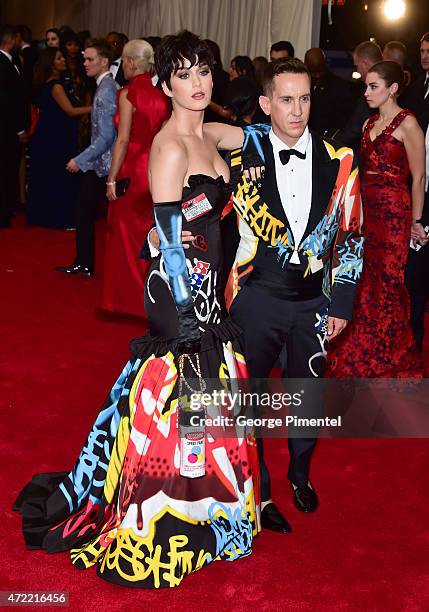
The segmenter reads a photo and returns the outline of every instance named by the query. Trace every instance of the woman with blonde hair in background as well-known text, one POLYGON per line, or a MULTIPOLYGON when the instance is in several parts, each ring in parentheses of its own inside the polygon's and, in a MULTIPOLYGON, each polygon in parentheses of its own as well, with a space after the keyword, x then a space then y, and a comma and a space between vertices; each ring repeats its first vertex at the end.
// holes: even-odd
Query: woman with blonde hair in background
POLYGON ((148 178, 148 159, 153 138, 170 115, 170 105, 168 99, 163 92, 153 86, 151 79, 153 63, 153 50, 150 44, 143 40, 131 40, 124 47, 122 55, 124 75, 130 83, 118 92, 118 106, 115 118, 118 134, 114 149, 111 167, 107 182, 107 196, 110 201, 108 222, 102 306, 108 311, 126 313, 144 316, 144 285, 149 265, 147 261, 137 258, 152 223, 152 201, 149 193, 148 178))

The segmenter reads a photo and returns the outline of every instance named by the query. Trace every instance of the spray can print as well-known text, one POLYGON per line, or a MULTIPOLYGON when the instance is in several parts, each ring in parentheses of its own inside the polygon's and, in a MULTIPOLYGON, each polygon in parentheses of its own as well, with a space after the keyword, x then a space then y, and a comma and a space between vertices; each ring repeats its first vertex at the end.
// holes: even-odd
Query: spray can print
POLYGON ((189 478, 198 478, 205 475, 205 444, 206 440, 205 429, 205 418, 206 414, 203 406, 195 407, 191 408, 190 406, 179 400, 178 420, 179 430, 180 464, 179 473, 183 476, 189 478))

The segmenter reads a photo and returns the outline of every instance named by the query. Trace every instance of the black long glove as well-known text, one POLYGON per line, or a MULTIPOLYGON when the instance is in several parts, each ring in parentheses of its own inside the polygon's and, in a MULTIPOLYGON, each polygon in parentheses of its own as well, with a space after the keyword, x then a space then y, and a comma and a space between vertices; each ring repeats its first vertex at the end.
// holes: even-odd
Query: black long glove
POLYGON ((185 255, 181 239, 182 225, 182 218, 181 201, 154 204, 155 220, 160 242, 160 250, 163 255, 164 265, 173 299, 175 303, 178 315, 179 324, 178 353, 194 353, 199 352, 201 335, 193 304, 185 255))

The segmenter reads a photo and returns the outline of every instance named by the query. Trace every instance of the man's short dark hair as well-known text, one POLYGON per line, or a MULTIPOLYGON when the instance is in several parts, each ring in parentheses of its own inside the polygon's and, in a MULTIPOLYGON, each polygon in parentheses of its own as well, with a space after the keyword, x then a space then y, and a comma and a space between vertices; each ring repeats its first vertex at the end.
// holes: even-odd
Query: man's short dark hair
POLYGON ((380 46, 376 43, 372 41, 364 41, 355 47, 354 53, 362 60, 366 60, 372 65, 383 60, 382 52, 380 46))
POLYGON ((22 39, 25 43, 31 44, 32 40, 32 32, 30 28, 26 25, 24 24, 20 24, 15 26, 14 31, 15 34, 20 34, 20 35, 22 39))
POLYGON ((205 42, 196 35, 189 31, 184 30, 176 34, 165 36, 162 40, 155 53, 155 69, 161 83, 165 82, 169 90, 171 90, 171 75, 174 74, 183 67, 185 62, 189 61, 191 66, 207 64, 212 72, 213 68, 213 57, 209 48, 205 42))
POLYGON ((289 41, 279 41, 271 45, 270 54, 274 51, 275 52, 287 51, 288 53, 289 58, 294 58, 295 52, 294 48, 291 42, 289 41))
POLYGON ((264 95, 268 97, 272 97, 274 78, 281 74, 306 74, 311 84, 311 78, 309 70, 301 60, 294 58, 282 58, 268 63, 265 69, 262 83, 264 95))
POLYGON ((4 41, 8 38, 13 38, 14 36, 14 28, 12 25, 8 24, 3 24, 5 25, 0 25, 0 44, 4 43, 4 41))
POLYGON ((113 51, 111 46, 106 39, 102 38, 95 38, 88 43, 86 48, 94 48, 99 56, 108 59, 109 67, 112 62, 113 58, 113 51))
POLYGON ((425 42, 429 42, 429 32, 424 33, 420 40, 420 43, 425 42))

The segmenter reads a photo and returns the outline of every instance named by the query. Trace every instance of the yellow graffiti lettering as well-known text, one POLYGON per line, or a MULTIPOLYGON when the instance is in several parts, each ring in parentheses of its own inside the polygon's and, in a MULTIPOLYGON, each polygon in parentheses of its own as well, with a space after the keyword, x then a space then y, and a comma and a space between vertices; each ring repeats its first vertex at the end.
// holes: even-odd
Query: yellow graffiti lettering
POLYGON ((271 244, 271 246, 277 246, 279 243, 286 244, 290 243, 286 232, 280 234, 280 230, 284 227, 284 223, 272 215, 269 211, 268 205, 262 201, 257 189, 253 184, 248 182, 244 176, 241 182, 237 186, 233 200, 235 209, 243 220, 248 224, 256 236, 271 244))
POLYGON ((153 547, 142 538, 135 536, 133 529, 123 529, 118 531, 114 543, 105 554, 100 570, 102 574, 106 569, 114 570, 123 578, 131 582, 143 581, 151 577, 155 588, 160 588, 161 580, 171 587, 177 586, 184 576, 199 568, 212 559, 210 554, 200 550, 197 558, 193 550, 186 550, 189 541, 187 535, 177 535, 169 537, 169 549, 164 556, 161 544, 153 547), (162 561, 162 556, 168 560, 162 561))

